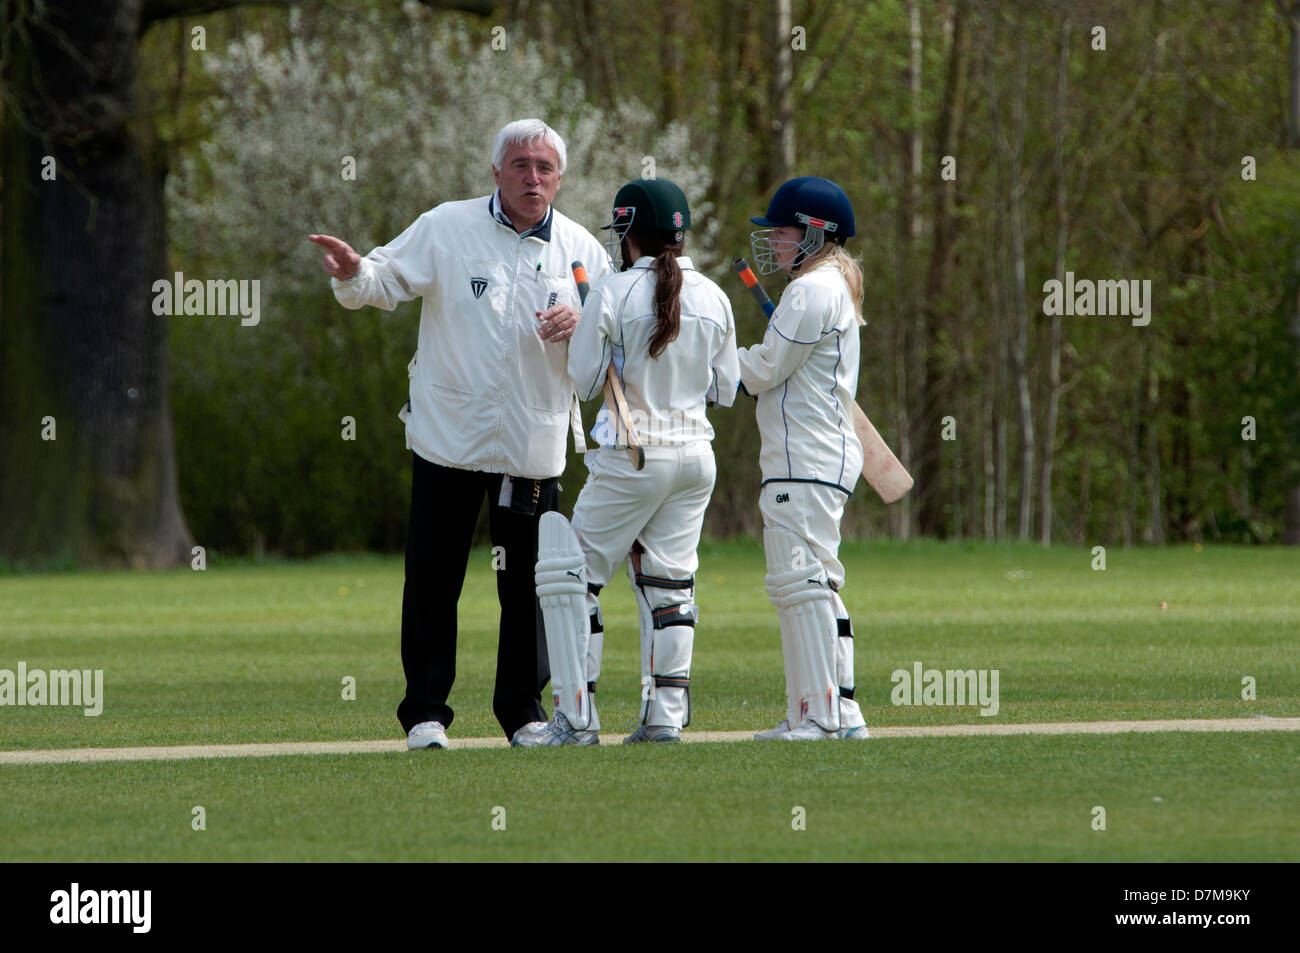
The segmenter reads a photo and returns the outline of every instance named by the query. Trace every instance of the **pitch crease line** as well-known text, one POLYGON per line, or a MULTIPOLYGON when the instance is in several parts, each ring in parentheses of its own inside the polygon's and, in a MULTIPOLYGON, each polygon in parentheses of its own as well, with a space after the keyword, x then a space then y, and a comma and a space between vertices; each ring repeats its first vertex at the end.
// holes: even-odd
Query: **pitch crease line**
MULTIPOLYGON (((326 754, 362 754, 406 751, 404 739, 361 741, 287 742, 174 746, 0 751, 0 765, 172 760, 326 754)), ((1259 716, 1242 718, 1149 720, 1077 722, 982 724, 977 723, 936 726, 869 726, 873 739, 948 737, 960 736, 1079 735, 1175 732, 1300 731, 1300 718, 1279 718, 1259 716)), ((720 743, 752 740, 752 731, 686 731, 682 742, 697 743, 720 743)), ((509 746, 504 737, 451 738, 450 749, 501 748, 509 746)), ((618 744, 624 736, 611 734, 601 740, 606 744, 618 744)), ((420 756, 437 756, 437 752, 425 752, 420 756)))

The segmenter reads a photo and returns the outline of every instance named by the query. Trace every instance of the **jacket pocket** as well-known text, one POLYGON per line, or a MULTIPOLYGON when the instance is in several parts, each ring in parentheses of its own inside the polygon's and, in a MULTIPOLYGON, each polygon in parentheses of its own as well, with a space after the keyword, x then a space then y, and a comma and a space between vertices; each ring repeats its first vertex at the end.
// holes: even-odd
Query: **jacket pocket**
POLYGON ((471 392, 434 381, 430 381, 430 387, 435 394, 443 394, 454 397, 462 397, 466 398, 475 396, 471 392))

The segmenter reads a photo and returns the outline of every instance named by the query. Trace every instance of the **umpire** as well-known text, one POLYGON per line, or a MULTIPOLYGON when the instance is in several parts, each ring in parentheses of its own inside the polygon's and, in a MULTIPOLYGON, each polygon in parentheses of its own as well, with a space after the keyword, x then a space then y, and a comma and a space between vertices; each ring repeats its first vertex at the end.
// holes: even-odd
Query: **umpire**
POLYGON ((481 502, 487 496, 491 544, 505 550, 496 575, 501 614, 493 710, 508 739, 546 720, 539 696, 549 677, 542 616, 533 585, 540 514, 558 509, 558 478, 564 467, 566 438, 577 405, 566 367, 568 342, 579 319, 579 302, 569 263, 582 260, 594 280, 610 270, 604 249, 589 232, 551 207, 567 163, 562 137, 538 118, 508 123, 496 137, 491 163, 497 190, 490 196, 441 204, 423 214, 393 241, 361 257, 343 241, 323 234, 309 237, 326 251, 323 262, 338 302, 353 310, 369 304, 387 310, 416 297, 423 299, 416 356, 411 360, 409 402, 403 410, 407 448, 413 451, 413 472, 402 613, 401 652, 407 691, 396 712, 412 749, 445 746, 454 714, 447 701, 455 676, 458 601, 481 502))

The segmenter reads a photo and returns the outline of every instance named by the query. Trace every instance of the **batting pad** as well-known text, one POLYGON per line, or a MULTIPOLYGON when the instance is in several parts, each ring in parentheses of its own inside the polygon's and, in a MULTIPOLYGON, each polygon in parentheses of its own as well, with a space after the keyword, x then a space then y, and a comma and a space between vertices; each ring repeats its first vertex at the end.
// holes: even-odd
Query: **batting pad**
POLYGON ((543 613, 554 705, 577 730, 593 728, 595 714, 587 688, 587 668, 590 643, 590 619, 587 606, 587 578, 584 554, 569 521, 559 513, 551 512, 542 515, 539 522, 538 560, 535 571, 536 589, 543 613))
POLYGON ((698 613, 692 602, 693 581, 660 579, 670 588, 654 585, 655 576, 638 576, 630 560, 627 569, 637 604, 641 641, 641 724, 682 728, 690 724, 690 704, 689 681, 693 650, 694 624, 698 613))
POLYGON ((783 636, 788 692, 788 713, 792 728, 808 717, 827 730, 838 730, 840 726, 839 686, 837 679, 837 649, 838 633, 834 597, 825 571, 807 541, 782 529, 769 528, 764 530, 764 546, 768 572, 766 582, 769 599, 777 609, 783 636), (798 712, 793 711, 795 696, 798 700, 798 712))
POLYGON ((856 701, 852 696, 855 689, 854 660, 854 631, 847 609, 838 593, 833 593, 833 604, 837 622, 838 632, 836 652, 836 671, 839 694, 840 729, 848 729, 865 725, 865 720, 856 701))

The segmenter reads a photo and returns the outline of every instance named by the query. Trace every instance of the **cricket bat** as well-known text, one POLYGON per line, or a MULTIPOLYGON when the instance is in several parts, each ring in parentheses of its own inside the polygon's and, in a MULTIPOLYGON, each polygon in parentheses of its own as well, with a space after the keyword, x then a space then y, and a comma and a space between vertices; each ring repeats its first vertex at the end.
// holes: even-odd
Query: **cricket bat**
MULTIPOLYGON (((853 406, 854 428, 863 450, 862 475, 886 504, 895 502, 907 493, 914 484, 913 479, 880 435, 860 406, 855 402, 853 406)), ((744 258, 738 258, 732 265, 769 320, 775 310, 775 306, 744 258)))
MULTIPOLYGON (((645 461, 645 453, 631 421, 625 395, 613 359, 607 368, 603 392, 607 406, 612 409, 615 415, 616 445, 625 449, 635 469, 639 471, 643 469, 645 461)), ((571 266, 582 304, 584 304, 589 290, 588 276, 581 261, 573 261, 571 266)))

